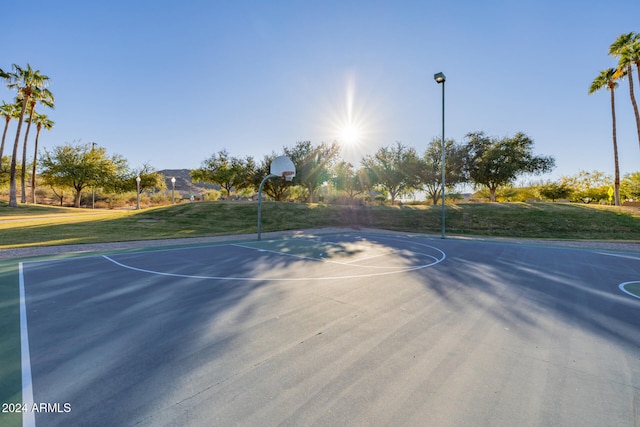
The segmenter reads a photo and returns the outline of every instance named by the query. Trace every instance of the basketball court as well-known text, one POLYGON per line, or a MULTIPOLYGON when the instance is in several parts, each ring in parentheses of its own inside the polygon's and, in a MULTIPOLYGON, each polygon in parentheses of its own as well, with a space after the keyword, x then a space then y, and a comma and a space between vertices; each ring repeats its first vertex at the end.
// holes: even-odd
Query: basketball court
POLYGON ((104 253, 63 259, 35 259, 21 263, 23 370, 24 403, 51 404, 59 410, 23 413, 24 425, 284 425, 630 425, 639 422, 640 385, 640 299, 620 285, 640 280, 640 253, 572 249, 455 239, 435 239, 417 235, 352 232, 160 249, 104 253))

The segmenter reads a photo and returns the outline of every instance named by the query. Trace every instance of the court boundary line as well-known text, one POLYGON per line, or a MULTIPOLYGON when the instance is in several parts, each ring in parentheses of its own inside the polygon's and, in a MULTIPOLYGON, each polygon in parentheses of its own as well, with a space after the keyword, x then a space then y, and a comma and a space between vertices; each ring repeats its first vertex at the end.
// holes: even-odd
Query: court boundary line
POLYGON ((22 403, 27 410, 22 411, 22 423, 23 427, 35 427, 35 414, 32 410, 34 405, 33 390, 28 331, 26 304, 26 299, 24 283, 23 264, 21 261, 18 266, 19 268, 19 294, 20 328, 21 349, 22 391, 22 403))
MULTIPOLYGON (((307 277, 293 278, 268 278, 246 277, 220 276, 210 276, 192 275, 177 273, 170 273, 140 268, 125 264, 114 259, 107 255, 102 255, 101 257, 120 267, 134 271, 161 276, 198 279, 209 280, 226 280, 249 281, 290 281, 288 282, 315 280, 333 280, 363 278, 402 273, 419 270, 433 266, 443 262, 446 258, 446 253, 440 249, 433 246, 418 242, 413 242, 400 239, 386 238, 390 240, 405 243, 410 243, 430 248, 440 253, 442 257, 437 259, 435 256, 418 253, 419 254, 433 259, 434 261, 430 263, 398 270, 356 275, 307 277)), ((322 258, 320 259, 266 249, 257 248, 236 243, 222 245, 216 245, 216 247, 233 246, 256 251, 261 251, 273 253, 280 255, 304 259, 316 262, 341 264, 334 261, 330 261, 322 258)), ((357 266, 356 267, 370 268, 366 266, 357 266)), ((355 266, 348 264, 343 264, 350 267, 355 266)))
POLYGON ((640 299, 640 296, 637 295, 627 290, 626 291, 625 285, 640 283, 640 281, 636 280, 634 281, 630 281, 619 284, 618 287, 621 291, 628 295, 638 299, 640 299))

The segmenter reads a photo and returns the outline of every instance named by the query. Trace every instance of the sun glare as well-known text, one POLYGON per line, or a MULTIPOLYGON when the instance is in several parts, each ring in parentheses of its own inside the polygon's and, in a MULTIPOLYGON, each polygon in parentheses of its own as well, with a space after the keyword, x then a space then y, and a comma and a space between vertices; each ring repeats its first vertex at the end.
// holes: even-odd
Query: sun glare
POLYGON ((348 124, 342 128, 338 136, 340 142, 350 145, 355 144, 359 142, 362 136, 362 132, 359 127, 353 124, 348 124))
POLYGON ((335 142, 340 146, 342 159, 352 162, 358 162, 367 149, 373 138, 379 131, 375 124, 381 120, 374 120, 374 108, 376 103, 372 102, 371 98, 366 96, 356 96, 355 76, 348 76, 345 87, 341 93, 335 92, 325 114, 326 119, 320 123, 321 133, 326 135, 326 139, 335 142))

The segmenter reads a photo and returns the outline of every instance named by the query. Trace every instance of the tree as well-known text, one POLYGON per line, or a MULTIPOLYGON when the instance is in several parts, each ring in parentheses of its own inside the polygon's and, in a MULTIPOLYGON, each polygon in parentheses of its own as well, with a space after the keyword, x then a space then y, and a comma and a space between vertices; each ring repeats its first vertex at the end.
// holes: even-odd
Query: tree
POLYGON ((252 186, 251 178, 255 168, 254 160, 250 157, 243 159, 229 156, 228 150, 224 149, 202 162, 201 168, 191 171, 191 177, 194 181, 218 184, 225 189, 229 198, 232 189, 238 191, 252 186))
POLYGON ((605 88, 610 91, 610 96, 612 120, 612 134, 614 157, 614 165, 615 169, 614 182, 614 197, 616 206, 620 206, 620 177, 618 153, 615 108, 615 89, 618 85, 614 76, 616 70, 610 68, 600 72, 600 74, 595 78, 590 87, 589 94, 593 94, 603 88, 605 88))
POLYGON ((30 121, 34 121, 36 124, 37 133, 36 134, 34 152, 32 169, 31 184, 31 197, 32 203, 36 203, 35 189, 36 185, 36 169, 37 161, 38 145, 40 133, 42 129, 50 130, 54 126, 54 122, 49 119, 45 114, 37 114, 30 116, 30 121))
POLYGON ((4 151, 5 143, 6 136, 10 121, 13 119, 18 119, 19 117, 21 106, 17 102, 12 104, 6 104, 4 101, 1 107, 0 105, 0 116, 5 118, 5 126, 3 131, 2 140, 0 146, 0 170, 2 167, 3 155, 4 151))
MULTIPOLYGON (((420 181, 423 185, 427 196, 430 199, 435 206, 441 198, 442 184, 442 149, 441 138, 434 138, 428 146, 422 158, 420 167, 418 171, 420 181)), ((454 140, 450 139, 445 141, 445 187, 452 189, 455 185, 466 182, 468 179, 464 167, 464 148, 456 145, 454 140)))
MULTIPOLYGON (((21 180, 21 203, 26 203, 25 177, 26 173, 27 143, 30 130, 33 119, 37 113, 35 112, 35 108, 38 102, 52 109, 54 105, 54 98, 52 93, 47 89, 34 88, 29 103, 29 115, 27 119, 27 128, 25 134, 23 145, 22 167, 21 180)), ((36 166, 35 161, 33 167, 35 171, 36 166)))
MULTIPOLYGON (((7 163, 3 162, 3 163, 0 167, 0 188, 4 188, 9 182, 9 169, 7 165, 7 163)), ((8 162, 9 160, 7 156, 3 159, 8 162)))
POLYGON ((9 207, 17 207, 16 192, 16 162, 22 125, 27 107, 34 90, 47 88, 49 77, 41 74, 39 70, 33 70, 28 63, 25 69, 13 63, 13 72, 5 72, 0 69, 0 76, 8 82, 7 87, 10 89, 16 89, 18 93, 18 97, 22 102, 14 144, 11 160, 10 175, 10 184, 9 207))
POLYGON ((640 115, 634 92, 633 76, 633 66, 634 62, 640 71, 640 35, 633 32, 619 35, 614 43, 610 44, 609 55, 616 57, 619 60, 617 69, 613 75, 614 79, 626 77, 629 83, 629 91, 630 97, 634 111, 637 131, 638 141, 640 145, 640 115))
POLYGON ((365 156, 362 161, 362 166, 366 169, 370 181, 373 185, 377 184, 383 187, 389 193, 392 205, 394 204, 397 197, 407 193, 411 190, 419 187, 420 183, 418 171, 420 163, 415 149, 405 146, 398 141, 396 144, 388 147, 382 147, 372 156, 365 156))
POLYGON ((94 149, 90 144, 78 145, 69 144, 62 146, 57 146, 50 152, 45 149, 41 164, 42 168, 41 175, 44 182, 51 187, 64 188, 73 188, 75 191, 74 206, 80 208, 81 194, 82 190, 92 185, 108 188, 112 188, 122 182, 130 176, 126 160, 118 155, 107 157, 105 148, 94 149))
POLYGON ((573 190, 568 186, 566 182, 556 183, 558 182, 549 182, 538 187, 538 192, 542 198, 551 200, 554 202, 559 199, 566 199, 570 197, 573 190))
POLYGON ((136 177, 140 176, 140 192, 147 191, 161 191, 167 189, 166 179, 163 175, 155 170, 155 168, 147 163, 145 163, 141 168, 129 174, 125 177, 125 184, 122 186, 124 191, 129 191, 129 189, 135 189, 137 192, 137 186, 136 177))
POLYGON ((367 187, 367 179, 365 171, 363 169, 355 170, 352 164, 348 162, 342 161, 334 166, 331 180, 337 190, 345 193, 352 202, 356 196, 365 192, 367 187))
POLYGON ((629 174, 625 175, 621 183, 621 193, 624 194, 627 199, 633 199, 637 200, 640 199, 640 172, 636 172, 629 174))
POLYGON ((589 172, 587 171, 580 171, 577 175, 569 177, 561 177, 561 185, 568 186, 571 190, 572 200, 580 201, 587 204, 604 200, 608 197, 608 190, 611 185, 611 177, 602 172, 598 171, 589 172))
POLYGON ((550 156, 533 156, 533 140, 521 132, 512 137, 507 137, 500 139, 488 137, 482 131, 466 134, 468 141, 465 147, 465 168, 469 175, 470 180, 477 186, 485 186, 489 189, 491 202, 496 202, 496 191, 499 186, 512 184, 517 177, 526 174, 539 174, 551 171, 555 165, 555 159, 550 156))
POLYGON ((339 153, 339 145, 335 142, 328 144, 324 142, 317 146, 313 146, 310 141, 300 141, 293 148, 284 147, 284 154, 290 158, 296 167, 296 175, 293 181, 293 185, 300 185, 306 188, 308 195, 307 199, 309 203, 313 203, 313 196, 317 188, 326 182, 330 179, 330 170, 334 161, 339 153))

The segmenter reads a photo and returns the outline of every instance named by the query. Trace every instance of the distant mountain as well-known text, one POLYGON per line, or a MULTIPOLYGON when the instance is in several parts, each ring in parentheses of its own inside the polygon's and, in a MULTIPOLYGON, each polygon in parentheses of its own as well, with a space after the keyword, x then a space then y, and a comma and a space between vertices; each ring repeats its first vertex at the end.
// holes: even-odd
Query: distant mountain
POLYGON ((198 195, 203 193, 207 190, 214 189, 220 190, 219 186, 210 184, 206 184, 198 182, 191 182, 190 169, 179 169, 175 170, 162 170, 156 171, 164 176, 168 191, 172 189, 171 177, 176 177, 175 190, 184 196, 191 194, 198 195))

